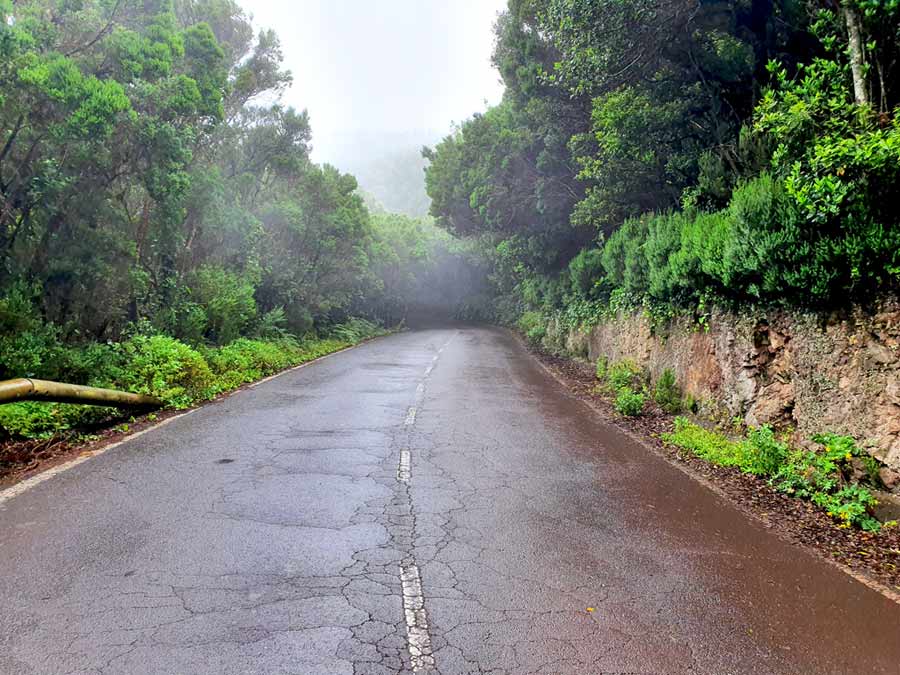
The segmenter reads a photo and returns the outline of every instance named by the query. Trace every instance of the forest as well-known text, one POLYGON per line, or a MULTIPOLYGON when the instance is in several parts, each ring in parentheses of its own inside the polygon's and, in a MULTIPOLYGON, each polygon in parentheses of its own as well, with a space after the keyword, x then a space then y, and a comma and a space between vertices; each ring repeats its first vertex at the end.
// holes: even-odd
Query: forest
MULTIPOLYGON (((476 291, 478 262, 465 246, 430 222, 367 207, 354 177, 310 161, 312 130, 307 114, 282 105, 279 98, 291 82, 276 32, 256 29, 247 13, 233 0, 0 0, 0 380, 25 376, 153 393, 180 407, 401 323, 411 310, 437 307, 450 314, 476 291)), ((3 407, 0 421, 10 433, 34 435, 81 418, 81 409, 26 404, 3 407)))
POLYGON ((900 277, 900 210, 896 197, 900 168, 900 6, 896 0, 512 0, 496 25, 495 63, 506 86, 504 101, 461 124, 435 148, 428 150, 427 188, 438 225, 477 244, 490 261, 500 321, 512 322, 528 311, 576 326, 618 309, 642 309, 663 317, 716 305, 832 309, 896 294, 900 277))
MULTIPOLYGON (((348 174, 309 159, 314 133, 308 115, 280 102, 291 81, 276 32, 258 28, 235 0, 0 0, 0 379, 27 376, 154 393, 181 407, 427 313, 539 328, 547 316, 576 327, 623 309, 640 309, 662 318, 681 312, 702 315, 708 306, 776 306, 827 310, 896 294, 900 281, 900 210, 894 193, 900 177, 900 0, 511 0, 496 22, 493 60, 506 88, 501 102, 462 123, 420 159, 374 172, 389 181, 424 170, 431 219, 389 213, 348 174)), ((58 427, 67 407, 5 406, 0 421, 9 434, 32 434, 58 427)))

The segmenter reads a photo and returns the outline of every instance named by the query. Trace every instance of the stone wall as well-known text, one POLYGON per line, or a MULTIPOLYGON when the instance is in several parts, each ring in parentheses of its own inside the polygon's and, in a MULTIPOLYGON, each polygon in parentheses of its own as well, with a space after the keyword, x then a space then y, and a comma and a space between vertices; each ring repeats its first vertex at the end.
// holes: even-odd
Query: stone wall
POLYGON ((650 321, 641 314, 619 316, 586 332, 571 332, 567 340, 569 349, 595 360, 603 354, 611 360, 632 359, 648 368, 654 381, 666 367, 674 369, 684 390, 702 402, 706 411, 741 418, 751 425, 770 423, 781 428, 794 428, 799 445, 816 433, 831 432, 853 436, 889 467, 900 471, 900 303, 891 303, 872 314, 858 311, 842 316, 777 312, 746 314, 712 313, 707 330, 685 317, 653 331, 650 321))

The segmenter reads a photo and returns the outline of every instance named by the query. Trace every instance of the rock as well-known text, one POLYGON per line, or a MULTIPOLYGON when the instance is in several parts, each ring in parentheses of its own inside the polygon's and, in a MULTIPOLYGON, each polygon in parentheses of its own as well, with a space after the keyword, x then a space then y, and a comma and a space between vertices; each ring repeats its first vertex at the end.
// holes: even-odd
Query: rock
POLYGON ((895 361, 897 357, 893 351, 886 346, 878 342, 872 341, 867 346, 866 351, 868 355, 872 360, 881 365, 886 365, 895 361))
MULTIPOLYGON (((896 406, 900 406, 900 379, 891 379, 887 384, 885 388, 885 394, 888 400, 896 406)), ((900 415, 900 411, 898 411, 898 415, 900 415)))
POLYGON ((887 467, 882 467, 879 471, 879 476, 882 482, 887 489, 892 492, 899 488, 900 488, 900 473, 887 467))
POLYGON ((790 421, 795 403, 793 384, 776 382, 760 391, 746 417, 748 424, 755 426, 766 424, 777 424, 790 421))
POLYGON ((868 477, 868 472, 865 464, 861 458, 855 457, 850 461, 850 479, 855 482, 859 482, 868 477))
POLYGON ((900 438, 895 438, 891 444, 883 446, 886 450, 878 454, 884 455, 881 458, 884 463, 888 465, 891 469, 900 470, 900 438))
POLYGON ((900 520, 900 497, 895 495, 878 491, 873 491, 873 495, 879 503, 873 508, 873 515, 881 522, 885 522, 893 520, 900 520))

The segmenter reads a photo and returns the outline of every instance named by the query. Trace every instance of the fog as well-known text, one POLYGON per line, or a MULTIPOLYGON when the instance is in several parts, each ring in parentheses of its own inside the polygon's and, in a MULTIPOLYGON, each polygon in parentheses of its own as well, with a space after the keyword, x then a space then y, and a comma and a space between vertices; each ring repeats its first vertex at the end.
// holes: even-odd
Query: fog
POLYGON ((369 165, 394 156, 407 157, 424 144, 432 144, 450 131, 453 121, 460 121, 500 99, 503 89, 489 59, 493 46, 493 26, 498 12, 506 6, 503 0, 242 0, 243 6, 253 15, 256 26, 275 28, 282 40, 286 66, 294 74, 294 84, 284 97, 287 104, 309 111, 313 130, 313 159, 360 175, 361 182, 385 202, 384 188, 372 185, 369 165))

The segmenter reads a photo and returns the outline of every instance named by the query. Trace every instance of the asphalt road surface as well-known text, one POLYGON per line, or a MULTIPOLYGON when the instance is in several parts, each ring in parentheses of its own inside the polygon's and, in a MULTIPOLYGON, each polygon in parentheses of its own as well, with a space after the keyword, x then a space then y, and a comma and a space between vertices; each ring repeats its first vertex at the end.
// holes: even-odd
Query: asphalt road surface
POLYGON ((900 606, 794 546, 790 546, 646 449, 609 427, 559 386, 510 336, 499 330, 452 326, 393 335, 296 370, 178 419, 21 493, 0 506, 0 673, 215 674, 285 673, 358 675, 418 672, 449 674, 752 673, 900 673, 900 606))

